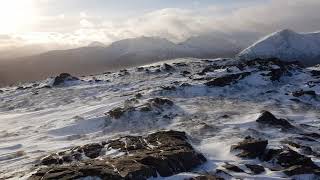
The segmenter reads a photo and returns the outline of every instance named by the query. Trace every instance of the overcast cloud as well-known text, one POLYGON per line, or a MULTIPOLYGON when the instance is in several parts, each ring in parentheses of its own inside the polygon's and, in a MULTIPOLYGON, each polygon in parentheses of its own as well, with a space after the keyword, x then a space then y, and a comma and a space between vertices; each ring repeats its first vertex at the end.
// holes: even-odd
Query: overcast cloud
POLYGON ((120 39, 142 36, 160 36, 176 42, 182 41, 190 37, 206 33, 222 32, 227 34, 240 33, 257 33, 263 35, 282 29, 288 28, 300 32, 320 31, 320 0, 271 0, 270 2, 258 3, 248 5, 248 7, 238 6, 229 7, 225 5, 221 5, 209 6, 205 8, 168 8, 156 10, 133 17, 127 18, 112 19, 95 15, 82 11, 77 15, 69 16, 62 14, 58 14, 55 16, 40 16, 32 29, 32 33, 27 32, 4 35, 0 35, 0 41, 5 43, 5 45, 16 45, 38 43, 44 43, 48 44, 52 43, 57 44, 57 43, 75 46, 82 46, 94 41, 100 41, 107 44, 120 39))

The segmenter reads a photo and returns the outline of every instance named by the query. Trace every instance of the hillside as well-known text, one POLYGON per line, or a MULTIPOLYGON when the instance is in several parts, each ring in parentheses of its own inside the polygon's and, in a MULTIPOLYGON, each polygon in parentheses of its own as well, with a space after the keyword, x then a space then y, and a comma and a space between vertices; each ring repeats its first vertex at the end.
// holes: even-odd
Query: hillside
POLYGON ((75 49, 52 51, 38 55, 14 59, 0 61, 0 75, 0 86, 20 82, 44 79, 48 77, 57 75, 63 72, 68 72, 77 75, 84 75, 100 73, 112 70, 118 70, 123 68, 152 63, 154 62, 176 58, 185 57, 210 58, 223 57, 230 57, 240 52, 240 48, 235 45, 230 41, 224 41, 222 39, 203 37, 199 36, 190 39, 180 44, 176 44, 165 39, 154 37, 142 37, 122 40, 115 42, 108 46, 104 46, 103 44, 96 42, 85 47, 75 49))
POLYGON ((173 179, 182 180, 195 178, 242 179, 319 179, 319 160, 320 136, 319 132, 320 84, 320 67, 305 68, 296 63, 283 62, 277 59, 242 61, 235 59, 177 59, 170 61, 93 76, 75 77, 64 73, 57 77, 18 86, 0 88, 0 178, 9 179, 108 179, 173 179))
POLYGON ((310 33, 297 33, 291 30, 286 29, 269 35, 255 43, 240 53, 239 56, 242 59, 251 60, 257 58, 278 58, 287 61, 299 61, 303 64, 307 65, 307 66, 311 65, 315 65, 320 63, 320 32, 310 33))

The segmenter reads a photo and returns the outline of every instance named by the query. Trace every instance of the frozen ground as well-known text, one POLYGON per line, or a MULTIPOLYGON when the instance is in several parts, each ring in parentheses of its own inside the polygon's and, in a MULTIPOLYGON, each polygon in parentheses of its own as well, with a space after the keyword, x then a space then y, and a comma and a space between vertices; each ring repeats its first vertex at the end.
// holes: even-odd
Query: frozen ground
MULTIPOLYGON (((289 74, 282 75, 279 81, 271 81, 269 76, 261 75, 269 71, 262 70, 257 66, 246 67, 240 69, 234 65, 237 61, 230 59, 200 60, 196 59, 179 59, 166 62, 172 66, 167 66, 162 63, 146 66, 142 69, 134 68, 114 73, 107 73, 95 76, 81 77, 81 81, 70 83, 60 87, 46 88, 41 87, 51 83, 52 79, 36 83, 24 85, 25 89, 19 90, 15 87, 1 88, 0 98, 0 177, 6 178, 19 179, 27 178, 36 162, 45 155, 78 145, 106 140, 124 135, 144 134, 164 129, 178 130, 187 132, 195 148, 204 154, 210 160, 204 165, 199 167, 197 171, 213 171, 225 162, 229 162, 240 165, 245 162, 262 163, 257 160, 242 160, 230 152, 230 146, 240 141, 247 135, 269 139, 269 147, 279 147, 282 140, 292 137, 295 134, 280 131, 279 129, 258 127, 255 121, 262 110, 267 110, 279 117, 287 119, 295 125, 304 125, 319 131, 320 123, 320 78, 310 74, 311 69, 299 68, 291 69, 289 74), (141 114, 137 113, 115 120, 104 114, 116 107, 138 105, 150 98, 165 97, 175 102, 173 108, 167 109, 160 113, 141 114), (232 73, 251 72, 250 75, 230 85, 222 87, 210 87, 203 84, 211 78, 232 73), (294 97, 292 93, 300 90, 311 90, 315 92, 315 96, 304 95, 299 97, 294 97), (220 66, 203 74, 199 73, 207 67, 218 65, 220 66), (139 92, 143 97, 137 101, 133 100, 139 92)), ((283 173, 267 170, 264 174, 254 176, 242 173, 233 174, 234 177, 254 179, 288 179, 283 173)), ((181 179, 192 176, 192 174, 182 174, 165 179, 181 179)), ((320 144, 317 138, 316 143, 309 144, 316 151, 320 151, 320 144)), ((270 65, 271 70, 279 68, 275 65, 270 65)), ((320 163, 320 159, 312 157, 316 163, 320 163)), ((306 180, 309 176, 300 176, 306 180)))

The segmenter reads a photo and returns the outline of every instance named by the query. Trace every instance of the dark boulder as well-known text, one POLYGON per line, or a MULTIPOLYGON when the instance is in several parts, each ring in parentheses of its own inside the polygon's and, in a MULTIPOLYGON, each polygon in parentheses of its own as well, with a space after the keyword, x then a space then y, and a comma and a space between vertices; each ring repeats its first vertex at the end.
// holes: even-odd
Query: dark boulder
POLYGON ((109 111, 107 114, 111 116, 110 117, 114 118, 115 119, 119 119, 126 111, 124 108, 118 107, 116 108, 115 108, 109 111))
POLYGON ((92 143, 94 144, 89 144, 82 146, 84 147, 79 148, 79 150, 82 150, 87 157, 91 158, 95 158, 99 157, 100 154, 103 147, 101 144, 97 143, 92 143))
POLYGON ((309 146, 303 145, 297 142, 292 141, 288 140, 284 140, 286 141, 282 141, 282 143, 287 144, 292 147, 299 149, 301 153, 307 155, 311 155, 318 156, 318 153, 313 151, 313 149, 309 146))
POLYGON ((184 76, 190 75, 192 73, 188 71, 183 71, 180 73, 184 76))
POLYGON ((319 175, 320 171, 320 169, 310 158, 295 151, 287 147, 284 148, 275 150, 271 149, 265 154, 264 159, 262 160, 267 161, 277 165, 281 167, 279 170, 283 170, 284 173, 289 176, 305 174, 314 174, 319 175))
POLYGON ((161 88, 164 90, 168 91, 172 91, 176 90, 176 87, 174 86, 162 86, 161 88))
POLYGON ((270 80, 273 81, 279 81, 280 79, 286 72, 285 70, 280 68, 281 69, 273 69, 266 75, 269 76, 270 76, 270 80))
POLYGON ((250 75, 252 73, 248 72, 244 72, 244 73, 233 74, 229 74, 224 76, 218 77, 210 81, 205 83, 205 85, 210 86, 215 86, 222 87, 233 84, 234 83, 237 81, 242 79, 250 75))
POLYGON ((144 96, 140 93, 137 93, 135 96, 135 98, 140 99, 144 96))
POLYGON ((263 161, 271 161, 272 158, 276 156, 276 155, 281 153, 282 151, 282 149, 267 149, 263 155, 263 156, 259 158, 263 161))
POLYGON ((164 105, 172 106, 174 104, 171 100, 163 98, 154 98, 147 101, 152 105, 157 106, 159 107, 160 106, 166 106, 164 105))
POLYGON ((172 66, 166 63, 165 63, 161 66, 161 70, 166 71, 172 71, 176 69, 172 66))
POLYGON ((31 89, 33 87, 29 86, 21 86, 16 89, 17 90, 24 90, 31 89))
POLYGON ((233 145, 231 147, 231 151, 238 151, 239 149, 240 153, 236 155, 243 158, 254 158, 261 157, 264 153, 268 144, 268 142, 267 140, 255 139, 249 136, 250 137, 246 137, 243 141, 238 143, 239 144, 233 145))
POLYGON ((276 118, 273 114, 267 111, 263 111, 256 121, 257 122, 261 124, 277 127, 283 129, 283 130, 294 129, 295 127, 290 123, 286 120, 284 119, 280 119, 276 118))
POLYGON ((301 165, 305 166, 316 167, 316 166, 310 158, 298 153, 288 148, 282 151, 274 156, 271 161, 272 161, 280 165, 281 166, 286 168, 297 165, 301 165))
POLYGON ((54 79, 53 86, 59 86, 64 84, 65 82, 70 81, 76 81, 80 79, 76 77, 74 77, 71 75, 67 73, 63 73, 61 74, 54 79))
POLYGON ((265 172, 265 170, 263 166, 251 164, 245 164, 245 165, 249 170, 250 168, 250 171, 254 174, 260 174, 264 172, 265 172))
POLYGON ((300 97, 306 95, 312 96, 315 97, 317 95, 315 91, 307 91, 302 90, 298 91, 292 92, 292 95, 295 97, 300 97))
POLYGON ((135 71, 140 72, 142 72, 146 69, 143 67, 139 67, 135 69, 137 70, 135 71))
POLYGON ((297 166, 293 166, 283 171, 285 175, 292 176, 306 174, 312 174, 316 176, 317 178, 314 179, 320 179, 320 170, 319 166, 318 168, 308 166, 300 165, 295 165, 297 166))
POLYGON ((187 179, 190 180, 223 180, 225 179, 218 176, 212 175, 202 175, 200 176, 194 177, 187 179))
POLYGON ((320 71, 318 70, 313 70, 309 72, 312 74, 310 75, 315 76, 320 76, 320 71))
POLYGON ((244 170, 240 169, 238 166, 231 164, 227 163, 222 166, 222 167, 229 171, 240 173, 244 173, 244 170))

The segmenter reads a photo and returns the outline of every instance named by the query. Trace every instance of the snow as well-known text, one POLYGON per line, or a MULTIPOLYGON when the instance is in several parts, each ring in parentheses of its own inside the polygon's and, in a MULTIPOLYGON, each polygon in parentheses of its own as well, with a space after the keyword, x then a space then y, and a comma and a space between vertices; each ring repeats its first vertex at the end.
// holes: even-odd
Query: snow
MULTIPOLYGON (((224 87, 206 87, 203 83, 181 75, 180 71, 199 72, 204 68, 215 63, 221 64, 231 64, 236 62, 232 59, 216 59, 208 61, 197 59, 177 59, 167 62, 176 69, 170 72, 157 72, 163 63, 158 63, 146 66, 151 72, 137 72, 135 68, 128 69, 129 75, 121 76, 118 72, 93 76, 83 77, 76 85, 47 89, 36 87, 21 91, 10 88, 3 88, 4 92, 0 94, 0 178, 9 176, 26 178, 30 174, 30 170, 36 161, 50 153, 89 143, 105 141, 125 135, 140 135, 162 130, 172 130, 186 131, 191 138, 191 142, 197 150, 201 152, 209 159, 208 163, 200 167, 193 173, 183 173, 172 177, 155 179, 182 179, 195 176, 197 172, 210 172, 221 166, 225 162, 231 162, 237 164, 248 162, 258 163, 256 160, 249 161, 240 159, 229 151, 231 145, 238 142, 246 136, 262 137, 268 139, 271 147, 278 147, 281 140, 293 135, 284 133, 277 129, 261 128, 257 133, 255 120, 259 115, 261 110, 269 110, 280 118, 287 118, 298 124, 303 123, 319 127, 320 123, 319 111, 320 105, 319 100, 304 97, 300 100, 308 105, 289 100, 293 97, 285 94, 297 89, 314 90, 320 95, 320 87, 318 83, 312 88, 307 87, 305 83, 316 79, 308 73, 308 69, 295 70, 290 77, 284 77, 278 82, 271 82, 268 76, 262 76, 260 71, 255 68, 245 69, 252 74, 235 84, 224 87), (134 112, 116 120, 110 118, 105 113, 116 107, 122 107, 138 93, 144 95, 135 106, 146 103, 150 98, 159 97, 168 98, 176 104, 170 108, 157 109, 149 113, 134 112), (178 86, 175 91, 164 91, 161 86, 178 85, 188 82, 191 86, 182 87, 178 86), (98 83, 87 82, 95 78, 103 81, 98 83), (186 66, 174 66, 174 63, 186 63, 186 66), (169 114, 168 119, 162 117, 169 114), (227 119, 222 117, 228 115, 227 119)), ((264 174, 254 177, 243 174, 235 174, 236 177, 248 179, 286 179, 282 174, 268 171, 264 174)), ((116 157, 122 155, 116 149, 107 149, 104 154, 116 157)), ((221 76, 228 72, 223 69, 206 74, 210 77, 221 76)), ((229 69, 235 72, 241 71, 234 67, 229 69)), ((38 82, 42 86, 51 81, 38 82)), ((316 148, 320 145, 310 144, 316 148)), ((86 179, 95 179, 95 177, 89 177, 86 179)))
POLYGON ((303 64, 310 65, 320 64, 320 32, 308 33, 297 33, 291 30, 286 29, 278 32, 273 33, 263 38, 244 50, 238 55, 240 59, 251 60, 257 58, 263 58, 261 59, 270 58, 278 58, 282 60, 291 61, 299 61, 303 64))

